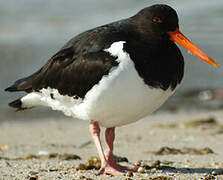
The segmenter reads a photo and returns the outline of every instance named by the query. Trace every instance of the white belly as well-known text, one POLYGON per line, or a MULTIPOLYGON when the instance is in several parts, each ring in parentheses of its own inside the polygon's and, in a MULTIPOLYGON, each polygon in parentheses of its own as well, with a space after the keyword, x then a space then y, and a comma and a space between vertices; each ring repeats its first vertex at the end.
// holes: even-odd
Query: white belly
POLYGON ((116 127, 134 122, 144 117, 159 108, 173 92, 171 89, 164 91, 160 89, 150 87, 144 83, 143 79, 138 74, 133 63, 128 54, 122 51, 123 45, 124 42, 118 42, 113 44, 109 49, 105 50, 111 53, 111 55, 117 56, 119 64, 116 68, 112 69, 110 73, 102 78, 100 82, 96 85, 86 94, 84 99, 80 99, 76 100, 72 97, 60 95, 57 90, 49 88, 41 90, 39 93, 33 92, 22 98, 23 106, 25 107, 29 107, 37 105, 44 105, 52 107, 52 109, 62 111, 66 115, 85 120, 94 121, 98 121, 101 126, 108 127, 116 127), (54 95, 53 100, 50 95, 50 94, 54 95))
POLYGON ((171 89, 164 91, 162 89, 158 89, 150 87, 144 83, 143 79, 139 76, 134 66, 133 62, 130 58, 128 54, 122 51, 123 43, 125 42, 119 42, 116 44, 114 43, 107 51, 113 55, 118 57, 119 66, 115 69, 107 76, 102 78, 98 85, 94 86, 86 95, 84 101, 75 108, 75 113, 79 118, 91 120, 98 121, 101 126, 108 127, 119 126, 131 123, 136 121, 142 118, 151 113, 161 106, 173 92, 171 89))

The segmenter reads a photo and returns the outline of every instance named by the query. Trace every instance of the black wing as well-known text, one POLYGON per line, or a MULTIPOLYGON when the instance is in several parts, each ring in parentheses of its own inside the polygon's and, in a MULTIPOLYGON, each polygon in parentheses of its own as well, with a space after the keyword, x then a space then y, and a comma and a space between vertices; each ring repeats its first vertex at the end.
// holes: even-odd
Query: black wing
POLYGON ((30 76, 17 81, 11 86, 4 90, 9 91, 24 91, 28 92, 35 91, 39 91, 40 89, 49 87, 57 89, 63 95, 76 96, 80 97, 84 97, 87 92, 96 84, 100 81, 103 76, 108 74, 111 68, 118 65, 118 63, 115 59, 117 57, 111 57, 109 53, 104 51, 104 49, 109 48, 112 43, 116 41, 120 41, 124 40, 129 36, 128 31, 127 19, 125 20, 119 21, 96 28, 85 32, 77 36, 72 39, 57 53, 50 59, 48 61, 41 69, 30 76))
POLYGON ((65 95, 73 96, 84 97, 87 92, 96 84, 100 81, 103 76, 108 74, 111 68, 118 65, 115 57, 111 57, 108 53, 102 50, 97 52, 92 52, 76 56, 74 50, 71 48, 63 49, 56 54, 38 71, 32 75, 26 78, 21 79, 15 82, 15 84, 5 90, 8 91, 25 91, 29 92, 34 91, 39 91, 40 89, 49 87, 54 88, 58 90, 60 94, 65 95))

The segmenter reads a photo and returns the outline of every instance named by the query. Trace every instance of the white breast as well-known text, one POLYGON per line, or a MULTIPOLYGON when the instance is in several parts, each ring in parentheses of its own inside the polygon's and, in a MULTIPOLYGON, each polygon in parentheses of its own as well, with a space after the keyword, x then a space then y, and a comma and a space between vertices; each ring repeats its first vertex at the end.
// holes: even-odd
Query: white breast
POLYGON ((57 90, 48 88, 42 90, 38 93, 33 93, 29 94, 22 99, 24 106, 29 105, 44 105, 52 107, 52 109, 62 111, 66 115, 71 116, 85 120, 90 120, 98 121, 101 126, 108 127, 116 127, 134 122, 142 118, 151 113, 161 106, 173 92, 171 89, 165 90, 150 87, 144 83, 143 79, 139 76, 134 66, 134 64, 127 53, 123 51, 123 47, 124 41, 112 43, 110 48, 105 50, 113 56, 117 56, 118 66, 112 69, 108 75, 103 77, 100 82, 96 85, 86 94, 84 99, 75 99, 71 97, 60 95, 57 90), (50 98, 50 94, 54 94, 54 99, 50 98), (28 101, 32 98, 32 102, 28 101))
POLYGON ((144 83, 143 79, 139 76, 134 66, 134 64, 127 53, 122 50, 125 42, 121 41, 112 44, 110 48, 105 50, 114 56, 118 56, 117 61, 119 62, 119 66, 111 71, 108 76, 103 77, 99 84, 94 86, 86 95, 84 101, 75 108, 75 114, 77 114, 79 118, 98 121, 101 126, 110 127, 123 125, 134 122, 138 120, 151 113, 162 105, 173 92, 169 89, 165 91, 161 89, 154 88, 150 87, 144 83))

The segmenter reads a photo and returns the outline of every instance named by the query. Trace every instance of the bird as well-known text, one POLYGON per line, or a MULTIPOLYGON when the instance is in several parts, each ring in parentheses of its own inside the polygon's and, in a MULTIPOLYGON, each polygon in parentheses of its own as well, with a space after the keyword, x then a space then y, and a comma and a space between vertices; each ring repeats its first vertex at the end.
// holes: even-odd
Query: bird
POLYGON ((74 37, 69 41, 42 66, 38 71, 27 77, 18 80, 11 86, 5 89, 5 91, 13 92, 18 91, 25 91, 27 94, 8 104, 18 110, 23 110, 38 106, 48 106, 55 110, 62 111, 65 115, 80 119, 89 121, 89 130, 98 152, 102 164, 97 174, 103 174, 118 175, 130 170, 135 171, 139 167, 125 167, 120 165, 115 162, 113 154, 113 145, 115 138, 115 128, 135 122, 150 114, 159 108, 175 91, 180 84, 184 74, 184 59, 180 50, 177 44, 183 46, 196 56, 211 65, 217 67, 217 63, 182 34, 179 28, 179 21, 177 13, 173 8, 165 4, 154 4, 141 10, 133 16, 88 30, 74 37), (101 127, 105 128, 105 134, 106 152, 102 146, 100 136, 101 127))

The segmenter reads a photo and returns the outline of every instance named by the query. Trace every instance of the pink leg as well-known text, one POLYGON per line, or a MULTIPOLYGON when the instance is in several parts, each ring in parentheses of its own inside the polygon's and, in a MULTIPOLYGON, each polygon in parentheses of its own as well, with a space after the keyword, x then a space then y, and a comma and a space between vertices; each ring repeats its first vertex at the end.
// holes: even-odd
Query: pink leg
POLYGON ((138 171, 136 170, 140 167, 136 166, 132 168, 127 167, 116 164, 116 163, 113 156, 113 144, 115 137, 115 128, 113 127, 111 128, 107 128, 105 132, 105 138, 106 142, 107 150, 106 156, 107 162, 110 166, 121 172, 128 171, 138 171))
POLYGON ((100 128, 97 122, 91 122, 89 126, 89 129, 92 136, 94 142, 98 151, 99 157, 101 161, 101 164, 106 164, 106 160, 103 150, 100 139, 100 128))
POLYGON ((107 146, 106 158, 109 163, 110 164, 114 167, 119 168, 119 166, 115 163, 113 155, 113 144, 115 137, 115 128, 113 127, 111 128, 107 128, 105 132, 106 148, 107 146))
POLYGON ((117 169, 111 165, 109 163, 105 157, 101 143, 100 138, 100 130, 99 126, 97 122, 91 122, 90 126, 89 127, 92 137, 98 151, 99 156, 101 160, 101 167, 98 173, 101 174, 103 173, 113 175, 119 175, 122 173, 118 170, 120 169, 117 169))

